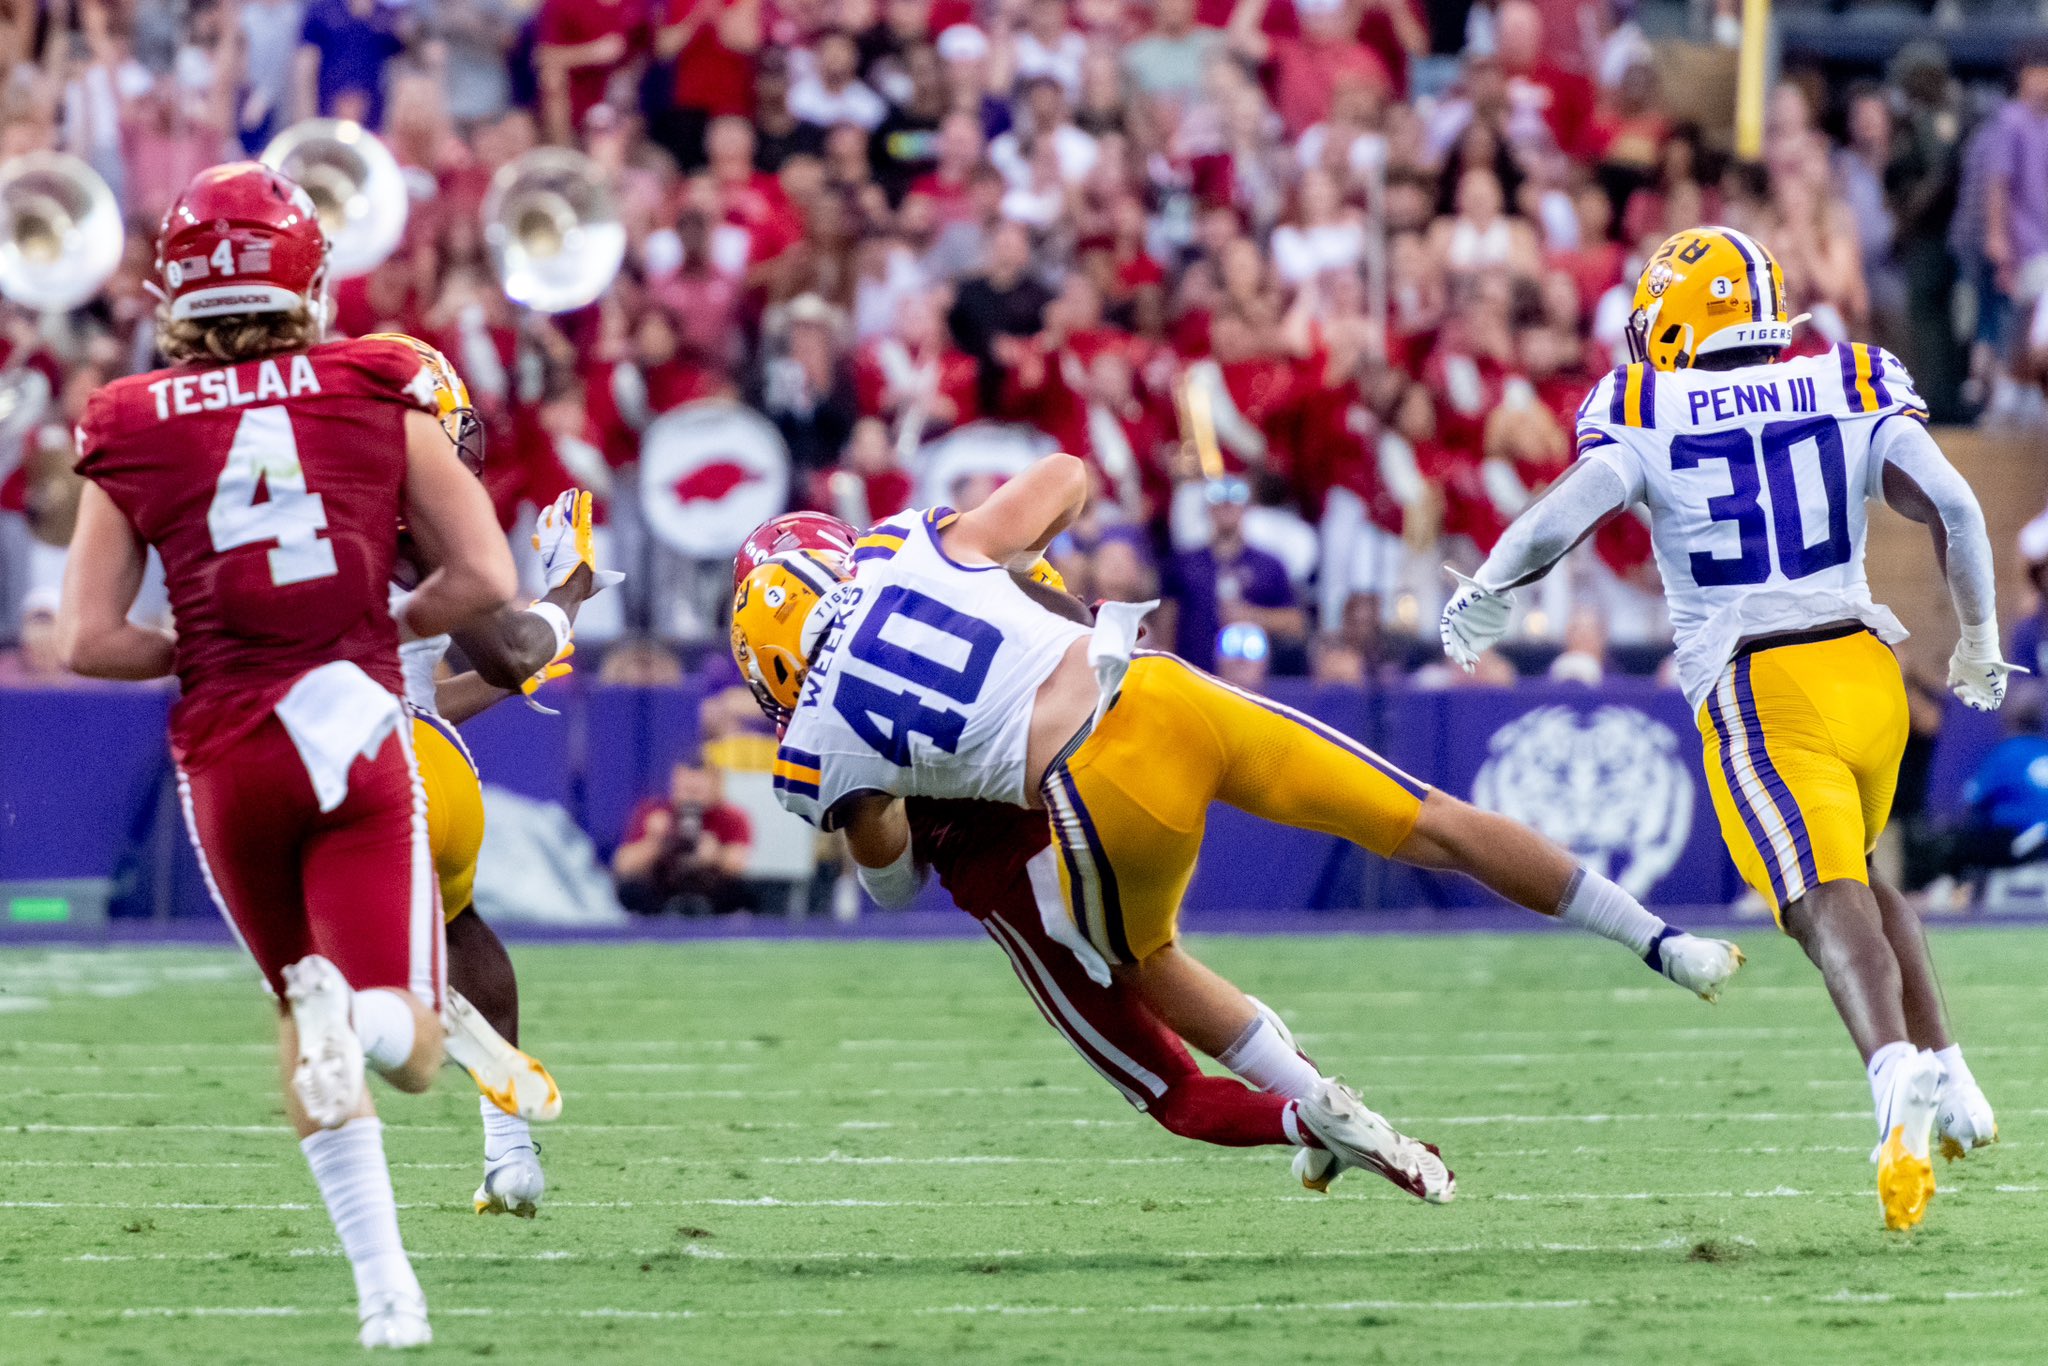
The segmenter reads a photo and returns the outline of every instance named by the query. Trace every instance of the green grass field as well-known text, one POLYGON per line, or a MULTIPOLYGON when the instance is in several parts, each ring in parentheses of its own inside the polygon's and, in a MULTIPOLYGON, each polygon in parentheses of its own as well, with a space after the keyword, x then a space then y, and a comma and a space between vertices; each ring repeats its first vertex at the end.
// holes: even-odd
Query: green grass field
MULTIPOLYGON (((1461 1178, 1457 1203, 1432 1209, 1356 1173, 1322 1199, 1290 1184, 1284 1152, 1210 1150, 1175 1139, 1132 1111, 1041 1022, 994 947, 980 942, 556 948, 521 952, 531 1043, 563 1081, 568 1114, 544 1136, 551 1201, 533 1223, 472 1215, 480 1143, 474 1094, 455 1072, 427 1098, 381 1097, 406 1233, 435 1312, 436 1357, 517 1362, 890 1362, 2039 1361, 2048 1350, 2048 1240, 2041 931, 1948 932, 1936 944, 1963 1039, 2004 1123, 2004 1144, 1939 1173, 1943 1189, 1921 1232, 1883 1234, 1872 1190, 1867 1086, 1814 976, 1787 942, 1750 930, 1751 966, 1718 1009, 1654 980, 1608 945, 1560 936, 1410 939, 1208 938, 1204 955, 1285 1013, 1309 1049, 1402 1125, 1440 1144, 1461 1178)), ((13 952, 0 953, 0 1361, 314 1364, 357 1360, 350 1278, 274 1095, 265 1006, 241 960, 225 952, 13 952)))

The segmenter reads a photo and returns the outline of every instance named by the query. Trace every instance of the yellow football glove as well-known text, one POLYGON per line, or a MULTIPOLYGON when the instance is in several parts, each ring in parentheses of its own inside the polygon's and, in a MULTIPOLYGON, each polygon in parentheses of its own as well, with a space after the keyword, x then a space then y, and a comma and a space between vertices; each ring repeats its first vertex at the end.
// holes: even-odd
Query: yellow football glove
POLYGON ((520 689, 527 706, 536 711, 552 716, 560 713, 538 702, 534 696, 542 686, 555 679, 569 675, 573 672, 573 665, 568 662, 576 650, 572 639, 560 652, 537 672, 522 683, 520 689))
POLYGON ((594 575, 591 596, 624 580, 624 573, 598 569, 595 563, 593 520, 594 497, 588 490, 570 489, 537 515, 531 546, 539 555, 547 589, 551 591, 564 585, 580 567, 588 566, 594 575))
POLYGON ((1063 575, 1042 555, 1027 573, 1030 581, 1063 593, 1068 591, 1063 575))

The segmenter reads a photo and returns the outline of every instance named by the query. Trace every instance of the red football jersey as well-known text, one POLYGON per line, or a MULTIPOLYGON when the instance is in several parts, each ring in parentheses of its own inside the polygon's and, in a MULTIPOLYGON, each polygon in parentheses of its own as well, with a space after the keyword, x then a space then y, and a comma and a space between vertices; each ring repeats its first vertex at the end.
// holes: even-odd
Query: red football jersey
POLYGON ((984 919, 1015 901, 1020 891, 1030 900, 1027 862, 1050 843, 1050 825, 1046 813, 1003 803, 915 798, 906 804, 915 858, 929 864, 958 907, 977 919, 984 919))
POLYGON ((388 603, 406 467, 405 411, 435 411, 433 379, 416 352, 400 341, 351 339, 232 366, 191 364, 114 381, 92 396, 78 430, 78 471, 102 487, 162 559, 177 630, 175 667, 184 692, 170 719, 173 752, 193 767, 261 721, 297 679, 319 665, 347 659, 395 694, 403 691, 388 603))

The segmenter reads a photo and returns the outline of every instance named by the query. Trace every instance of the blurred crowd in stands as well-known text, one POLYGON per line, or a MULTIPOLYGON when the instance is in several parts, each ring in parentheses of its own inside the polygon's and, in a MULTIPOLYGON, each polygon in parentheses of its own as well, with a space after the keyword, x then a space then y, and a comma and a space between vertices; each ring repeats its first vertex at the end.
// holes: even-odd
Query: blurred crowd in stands
MULTIPOLYGON (((1468 565, 1571 458, 1574 412, 1590 384, 1620 360, 1628 296, 1644 254, 1670 230, 1710 221, 1743 227, 1778 253, 1808 351, 1849 336, 1879 340, 1903 357, 1941 418, 2030 417, 2048 334, 2032 303, 2048 293, 2048 53, 2019 54, 2009 88, 1974 88, 1953 77, 1938 45, 1912 45, 1862 83, 1789 70, 1770 95, 1762 160, 1729 156, 1735 4, 1700 6, 1713 21, 1668 35, 1622 0, 520 0, 16 0, 0 5, 0 155, 57 147, 83 157, 113 186, 131 226, 125 263, 98 301, 63 318, 4 312, 0 533, 0 676, 47 673, 54 570, 68 524, 70 423, 96 384, 151 365, 150 243, 158 216, 189 175, 312 115, 352 117, 378 132, 407 171, 412 213, 398 254, 334 289, 338 329, 416 333, 450 354, 489 424, 488 484, 509 527, 571 482, 599 489, 612 555, 636 575, 611 619, 588 624, 606 678, 656 683, 721 652, 719 565, 697 565, 654 532, 636 469, 651 420, 699 400, 737 399, 765 415, 788 450, 790 501, 866 522, 918 503, 970 504, 1031 450, 1066 448, 1091 463, 1098 496, 1054 559, 1084 597, 1167 599, 1155 631, 1185 655, 1255 684, 1270 671, 1349 681, 1429 661, 1446 560, 1468 565), (598 306, 554 317, 520 313, 498 289, 478 213, 494 171, 549 141, 580 147, 602 168, 630 235, 626 269, 598 306), (1191 403, 1213 418, 1222 476, 1186 440, 1191 403)), ((1614 643, 1655 647, 1664 630, 1645 528, 1620 519, 1523 608, 1560 677, 1598 677, 1614 643)))

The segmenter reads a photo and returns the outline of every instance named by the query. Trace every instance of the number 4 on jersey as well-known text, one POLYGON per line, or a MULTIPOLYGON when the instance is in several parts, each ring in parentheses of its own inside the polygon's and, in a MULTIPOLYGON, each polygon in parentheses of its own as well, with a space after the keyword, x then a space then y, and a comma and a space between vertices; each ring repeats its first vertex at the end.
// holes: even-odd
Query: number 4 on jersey
POLYGON ((318 535, 328 527, 322 495, 308 491, 294 435, 286 409, 276 405, 249 409, 240 419, 207 516, 214 549, 222 553, 251 543, 276 542, 267 557, 274 585, 285 586, 336 575, 338 568, 332 542, 318 535))

